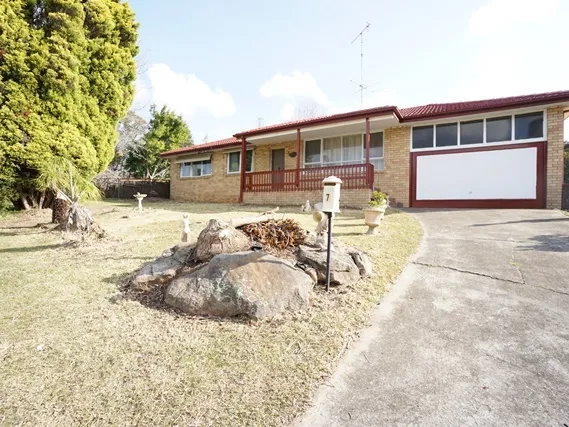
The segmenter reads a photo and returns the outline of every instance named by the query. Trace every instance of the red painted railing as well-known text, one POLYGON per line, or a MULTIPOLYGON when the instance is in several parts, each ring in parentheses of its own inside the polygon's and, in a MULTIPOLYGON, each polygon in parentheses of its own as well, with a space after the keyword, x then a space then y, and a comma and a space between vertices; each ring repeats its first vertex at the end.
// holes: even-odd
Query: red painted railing
POLYGON ((338 177, 343 180, 342 189, 365 189, 373 187, 374 173, 374 168, 372 164, 353 164, 349 165, 329 166, 324 167, 270 171, 245 173, 244 192, 300 191, 322 190, 322 180, 327 177, 333 175, 338 177))

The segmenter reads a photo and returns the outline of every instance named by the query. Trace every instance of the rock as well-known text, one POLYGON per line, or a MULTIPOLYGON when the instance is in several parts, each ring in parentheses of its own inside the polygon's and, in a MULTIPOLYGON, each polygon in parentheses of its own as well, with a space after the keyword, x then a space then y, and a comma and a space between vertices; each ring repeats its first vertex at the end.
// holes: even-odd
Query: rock
POLYGON ((184 266, 187 260, 193 256, 194 250, 194 246, 176 246, 164 252, 162 256, 151 262, 147 263, 143 266, 132 280, 130 284, 130 288, 137 291, 147 291, 158 284, 163 284, 173 279, 181 270, 184 266))
POLYGON ((359 270, 361 277, 370 277, 373 271, 373 267, 372 263, 367 255, 360 251, 354 249, 350 254, 355 263, 359 270))
POLYGON ((209 260, 216 255, 223 253, 233 253, 248 250, 251 246, 251 242, 245 233, 232 227, 228 224, 216 219, 211 219, 200 233, 197 240, 196 247, 196 255, 197 259, 204 262, 209 260))
MULTIPOLYGON (((351 255, 347 251, 337 250, 331 253, 331 266, 330 283, 334 285, 351 285, 357 282, 360 278, 360 271, 351 255)), ((303 245, 300 245, 297 255, 298 261, 315 269, 317 273, 319 282, 326 282, 326 274, 327 254, 325 250, 324 251, 303 245)))
POLYGON ((171 282, 166 291, 165 300, 167 304, 190 314, 229 317, 239 315, 246 315, 253 318, 265 318, 272 317, 287 309, 296 310, 304 308, 308 302, 309 292, 314 283, 309 276, 289 262, 263 252, 248 251, 229 254, 215 255, 207 265, 188 273, 183 273, 171 282))

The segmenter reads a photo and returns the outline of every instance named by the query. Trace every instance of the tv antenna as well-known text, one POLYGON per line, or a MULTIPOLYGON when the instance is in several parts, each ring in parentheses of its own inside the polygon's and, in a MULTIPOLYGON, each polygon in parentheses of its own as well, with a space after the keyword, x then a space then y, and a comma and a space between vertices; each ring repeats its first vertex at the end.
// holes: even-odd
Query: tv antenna
POLYGON ((363 35, 365 31, 369 31, 370 23, 366 21, 366 25, 363 29, 354 39, 350 44, 352 44, 357 41, 358 37, 360 40, 360 82, 358 86, 360 90, 361 108, 363 108, 363 93, 365 88, 363 82, 363 59, 364 55, 363 50, 363 35))

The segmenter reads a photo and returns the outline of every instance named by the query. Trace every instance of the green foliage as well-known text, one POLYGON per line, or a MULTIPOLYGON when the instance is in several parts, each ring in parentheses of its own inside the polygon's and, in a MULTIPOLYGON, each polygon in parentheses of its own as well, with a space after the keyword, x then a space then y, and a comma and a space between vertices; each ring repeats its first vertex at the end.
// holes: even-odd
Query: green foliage
POLYGON ((160 153, 166 151, 186 146, 193 145, 191 133, 187 125, 181 116, 170 110, 165 106, 158 110, 154 104, 150 108, 151 118, 148 128, 148 132, 145 134, 143 143, 133 150, 129 151, 126 158, 125 165, 130 174, 136 177, 153 179, 159 177, 167 177, 169 172, 169 161, 160 157, 160 153))
POLYGON ((55 157, 42 166, 40 175, 36 180, 36 184, 40 190, 50 190, 66 199, 71 203, 101 199, 101 194, 98 188, 95 186, 90 178, 86 178, 83 173, 76 168, 71 160, 61 157, 55 157))
POLYGON ((379 191, 373 191, 372 193, 371 200, 367 204, 371 207, 380 207, 387 204, 388 199, 388 195, 386 193, 379 191))
POLYGON ((62 157, 71 161, 84 176, 91 176, 105 169, 113 157, 117 134, 117 123, 126 113, 133 99, 136 70, 134 58, 137 53, 137 25, 129 5, 118 0, 3 0, 0 4, 0 160, 0 186, 6 194, 0 196, 12 198, 16 195, 28 195, 38 190, 36 178, 53 157, 62 157))
POLYGON ((565 177, 564 182, 567 184, 569 184, 569 149, 566 149, 563 153, 563 158, 565 162, 565 177))

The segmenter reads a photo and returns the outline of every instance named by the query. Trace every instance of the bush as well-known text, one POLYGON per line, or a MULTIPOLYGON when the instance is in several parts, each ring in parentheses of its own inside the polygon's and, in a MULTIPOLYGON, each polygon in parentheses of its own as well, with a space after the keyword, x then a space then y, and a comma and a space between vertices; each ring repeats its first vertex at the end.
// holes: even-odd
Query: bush
POLYGON ((386 204, 388 200, 388 196, 386 193, 379 191, 373 191, 372 193, 371 200, 367 204, 371 207, 378 207, 382 206, 386 204))
POLYGON ((565 174, 563 182, 564 182, 567 184, 569 184, 569 150, 566 149, 564 153, 563 152, 563 157, 565 160, 565 174))

